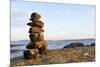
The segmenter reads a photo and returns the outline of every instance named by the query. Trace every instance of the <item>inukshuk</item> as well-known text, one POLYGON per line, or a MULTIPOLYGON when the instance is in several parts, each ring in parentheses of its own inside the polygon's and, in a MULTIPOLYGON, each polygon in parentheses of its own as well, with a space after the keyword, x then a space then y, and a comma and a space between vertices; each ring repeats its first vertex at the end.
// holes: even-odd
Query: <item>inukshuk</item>
POLYGON ((43 34, 44 30, 42 29, 44 25, 44 23, 40 20, 41 16, 37 13, 32 13, 31 16, 30 21, 32 21, 26 24, 29 26, 30 26, 29 33, 29 35, 30 41, 26 47, 28 50, 24 51, 23 55, 24 53, 24 58, 28 59, 37 58, 39 54, 47 53, 47 45, 45 40, 44 39, 44 35, 43 34))

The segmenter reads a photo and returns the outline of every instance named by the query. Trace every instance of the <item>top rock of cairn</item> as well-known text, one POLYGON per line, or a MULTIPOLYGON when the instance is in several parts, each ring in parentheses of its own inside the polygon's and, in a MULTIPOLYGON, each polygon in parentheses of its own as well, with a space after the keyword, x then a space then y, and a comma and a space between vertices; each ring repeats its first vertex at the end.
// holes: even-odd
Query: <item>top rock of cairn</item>
POLYGON ((32 13, 30 19, 32 21, 26 24, 32 27, 36 27, 43 28, 44 24, 40 19, 41 18, 40 14, 36 13, 32 13))
POLYGON ((42 17, 37 13, 32 13, 31 16, 30 20, 34 22, 35 21, 40 21, 38 20, 42 17))

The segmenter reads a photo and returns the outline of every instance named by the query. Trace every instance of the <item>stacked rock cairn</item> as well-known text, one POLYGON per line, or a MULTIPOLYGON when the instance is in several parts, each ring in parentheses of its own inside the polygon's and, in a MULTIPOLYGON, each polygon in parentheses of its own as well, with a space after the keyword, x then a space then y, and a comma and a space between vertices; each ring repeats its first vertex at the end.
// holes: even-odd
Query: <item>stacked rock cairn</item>
POLYGON ((47 44, 45 40, 44 39, 44 35, 43 34, 44 30, 42 29, 44 25, 44 23, 40 20, 41 16, 37 13, 32 13, 30 19, 31 22, 27 23, 28 26, 30 26, 29 33, 30 42, 29 42, 27 46, 25 47, 28 49, 23 52, 24 56, 24 58, 28 59, 39 58, 37 57, 41 54, 46 54, 47 52, 47 44))

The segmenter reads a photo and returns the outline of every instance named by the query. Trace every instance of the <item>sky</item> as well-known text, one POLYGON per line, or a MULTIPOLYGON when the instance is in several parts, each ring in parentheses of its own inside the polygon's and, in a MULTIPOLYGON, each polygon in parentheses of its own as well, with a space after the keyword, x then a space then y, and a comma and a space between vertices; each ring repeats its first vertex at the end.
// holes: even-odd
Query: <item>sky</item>
POLYGON ((95 9, 96 9, 95 5, 83 5, 75 4, 53 3, 38 2, 30 1, 17 1, 12 0, 11 3, 11 41, 20 40, 26 40, 28 39, 29 41, 29 35, 28 31, 30 27, 26 25, 29 21, 30 22, 29 18, 30 18, 31 13, 36 12, 40 14, 41 16, 41 21, 45 22, 44 23, 44 28, 43 28, 45 32, 44 33, 44 38, 47 40, 56 40, 73 39, 82 39, 95 38, 95 24, 96 22, 95 17, 96 13, 95 9))

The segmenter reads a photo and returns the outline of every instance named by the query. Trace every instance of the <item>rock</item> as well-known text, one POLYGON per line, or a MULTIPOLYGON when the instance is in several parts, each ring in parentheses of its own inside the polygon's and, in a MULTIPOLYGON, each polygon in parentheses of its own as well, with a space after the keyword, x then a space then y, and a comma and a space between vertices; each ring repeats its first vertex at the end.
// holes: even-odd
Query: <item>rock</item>
POLYGON ((93 43, 89 46, 95 46, 95 43, 93 43))
POLYGON ((47 48, 47 44, 45 40, 43 44, 41 44, 43 45, 38 48, 39 52, 39 54, 47 54, 48 52, 47 48))
POLYGON ((37 13, 32 13, 31 16, 30 20, 33 21, 37 21, 42 17, 37 13))
POLYGON ((44 37, 43 33, 39 33, 39 41, 44 41, 44 37))
POLYGON ((25 47, 28 49, 35 49, 36 47, 36 43, 29 42, 27 46, 25 47))
POLYGON ((44 32, 44 30, 38 27, 33 27, 29 29, 29 33, 39 33, 44 32))
POLYGON ((29 37, 32 43, 33 42, 40 40, 39 39, 38 35, 39 37, 38 33, 31 33, 29 36, 29 37))
POLYGON ((46 41, 38 41, 34 42, 29 42, 27 46, 25 47, 28 49, 36 49, 34 48, 41 49, 41 47, 44 51, 44 48, 47 48, 47 44, 46 41))
POLYGON ((29 35, 30 41, 26 47, 27 49, 31 49, 23 52, 25 53, 23 53, 25 58, 28 59, 34 58, 38 56, 36 55, 39 54, 47 53, 47 44, 45 40, 44 39, 44 35, 43 34, 44 30, 42 29, 44 25, 45 24, 41 21, 40 20, 41 16, 37 13, 32 13, 31 16, 30 20, 33 21, 26 24, 32 27, 29 29, 29 33, 31 33, 29 35), (35 51, 38 50, 38 52, 35 51), (38 54, 35 54, 36 53, 38 54))
POLYGON ((76 47, 80 47, 84 46, 84 44, 79 42, 77 43, 71 43, 63 47, 64 48, 69 48, 76 47))
POLYGON ((38 41, 36 42, 29 42, 27 46, 25 47, 28 49, 41 48, 43 46, 44 42, 45 41, 38 41))
POLYGON ((37 49, 38 48, 47 47, 47 45, 46 41, 40 41, 36 42, 37 49))
POLYGON ((36 43, 36 47, 39 48, 43 47, 44 43, 44 41, 39 41, 37 42, 36 43))
POLYGON ((34 49, 30 50, 27 50, 23 52, 25 60, 26 59, 33 59, 38 58, 39 54, 39 53, 38 49, 34 49))
POLYGON ((84 56, 88 56, 90 55, 86 52, 87 53, 83 53, 84 56))
POLYGON ((43 33, 33 33, 29 35, 29 37, 32 43, 33 42, 40 41, 44 41, 44 38, 43 33))
POLYGON ((42 21, 37 21, 39 22, 30 22, 26 24, 30 26, 32 27, 36 27, 43 28, 44 24, 42 21))
POLYGON ((47 53, 47 45, 46 41, 39 41, 35 42, 29 42, 27 46, 25 47, 28 49, 33 49, 37 48, 39 50, 39 54, 47 53))
POLYGON ((90 45, 89 45, 85 45, 83 46, 90 47, 90 45))

